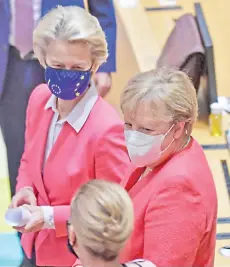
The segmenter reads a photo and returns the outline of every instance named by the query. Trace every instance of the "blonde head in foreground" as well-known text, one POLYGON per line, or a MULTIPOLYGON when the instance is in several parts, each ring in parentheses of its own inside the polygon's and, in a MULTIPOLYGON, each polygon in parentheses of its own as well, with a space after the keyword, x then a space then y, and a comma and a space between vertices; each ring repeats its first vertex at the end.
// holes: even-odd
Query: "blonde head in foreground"
POLYGON ((117 261, 121 249, 123 248, 131 233, 133 228, 133 208, 131 200, 128 194, 120 185, 102 180, 97 180, 95 179, 82 186, 73 199, 71 205, 71 216, 69 230, 69 237, 70 243, 80 259, 83 266, 91 266, 90 262, 102 261, 107 262, 117 261))

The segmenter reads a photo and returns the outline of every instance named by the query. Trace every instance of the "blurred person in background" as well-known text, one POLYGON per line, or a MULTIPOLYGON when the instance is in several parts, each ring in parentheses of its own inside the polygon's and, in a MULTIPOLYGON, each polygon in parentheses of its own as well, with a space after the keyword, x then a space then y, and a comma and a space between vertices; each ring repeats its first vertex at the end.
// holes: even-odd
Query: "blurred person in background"
POLYGON ((44 81, 44 72, 33 52, 32 41, 32 33, 40 18, 50 10, 58 5, 69 6, 77 6, 82 7, 86 6, 91 14, 98 18, 102 28, 105 33, 108 44, 109 56, 106 62, 102 65, 94 76, 96 86, 101 96, 105 96, 111 87, 111 72, 116 72, 116 22, 114 8, 112 0, 70 0, 66 1, 60 0, 2 0, 0 3, 0 23, 1 27, 0 34, 0 124, 6 146, 9 172, 11 194, 14 195, 17 175, 20 161, 24 147, 25 122, 26 112, 29 97, 33 89, 44 81))
POLYGON ((215 244, 216 240, 217 196, 213 177, 204 153, 203 149, 191 135, 193 127, 197 117, 198 107, 195 88, 186 74, 177 70, 162 68, 138 74, 129 81, 123 93, 121 101, 121 107, 124 114, 126 143, 132 164, 127 176, 121 183, 129 193, 133 201, 135 214, 135 227, 131 238, 127 245, 121 258, 123 263, 138 258, 148 259, 159 267, 199 267, 214 267, 215 244))
POLYGON ((128 194, 120 185, 106 181, 95 179, 83 185, 74 197, 71 203, 71 214, 69 222, 67 223, 68 235, 68 245, 70 250, 76 258, 79 258, 75 264, 77 267, 79 262, 82 266, 93 267, 154 267, 155 265, 148 261, 141 259, 122 264, 119 262, 119 256, 122 249, 129 238, 133 229, 134 214, 133 213, 133 206, 130 198, 128 194))
POLYGON ((41 19, 34 32, 34 51, 40 63, 45 69, 45 77, 47 84, 41 84, 31 94, 27 110, 25 142, 25 147, 19 170, 16 193, 12 199, 11 207, 14 208, 27 203, 32 216, 30 221, 24 227, 15 229, 22 232, 22 245, 26 255, 23 266, 72 266, 75 257, 68 253, 66 246, 67 236, 66 221, 70 213, 70 202, 76 190, 84 183, 96 177, 107 178, 117 183, 121 181, 130 162, 125 145, 124 134, 124 126, 117 112, 104 100, 98 94, 93 81, 93 76, 101 65, 106 61, 108 54, 105 35, 97 19, 82 8, 73 6, 65 7, 59 6, 48 13, 41 19))

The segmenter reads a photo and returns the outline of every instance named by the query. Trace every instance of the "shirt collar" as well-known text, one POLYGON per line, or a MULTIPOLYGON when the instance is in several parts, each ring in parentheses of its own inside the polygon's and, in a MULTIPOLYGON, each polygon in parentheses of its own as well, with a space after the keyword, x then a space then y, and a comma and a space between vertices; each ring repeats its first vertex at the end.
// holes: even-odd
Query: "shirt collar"
MULTIPOLYGON (((61 120, 57 123, 62 123, 67 122, 73 127, 76 132, 79 132, 83 126, 87 119, 92 109, 98 98, 98 93, 94 84, 92 83, 90 87, 86 93, 82 98, 76 105, 72 110, 67 117, 62 120, 61 120)), ((56 106, 57 97, 53 95, 51 95, 45 106, 44 110, 51 108, 56 113, 58 113, 56 106)))

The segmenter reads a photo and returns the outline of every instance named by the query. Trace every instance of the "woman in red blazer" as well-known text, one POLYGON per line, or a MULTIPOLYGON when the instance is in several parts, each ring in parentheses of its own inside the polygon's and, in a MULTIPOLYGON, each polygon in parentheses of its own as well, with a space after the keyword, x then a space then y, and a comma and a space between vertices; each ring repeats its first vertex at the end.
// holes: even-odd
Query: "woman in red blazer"
POLYGON ((22 240, 22 245, 28 258, 29 264, 25 262, 23 266, 72 266, 76 258, 67 249, 66 243, 67 239, 66 222, 70 214, 70 201, 75 192, 82 184, 95 177, 106 179, 119 183, 122 179, 127 166, 130 162, 125 145, 123 124, 115 110, 99 96, 95 87, 91 80, 100 65, 105 62, 108 55, 105 36, 96 18, 83 9, 76 7, 63 7, 59 6, 44 17, 39 23, 34 33, 34 52, 45 69, 45 76, 47 83, 37 87, 32 94, 28 106, 27 113, 25 143, 25 150, 21 162, 17 180, 17 192, 12 201, 12 207, 17 207, 24 204, 29 204, 28 208, 32 215, 30 220, 24 227, 16 229, 23 233, 22 240))
POLYGON ((214 260, 216 233, 217 199, 214 181, 202 148, 191 135, 193 125, 197 117, 197 102, 195 89, 187 76, 182 72, 165 68, 138 74, 130 80, 122 96, 121 106, 124 114, 126 142, 130 158, 133 164, 126 179, 121 183, 129 193, 134 203, 135 219, 135 225, 133 234, 121 258, 122 263, 138 258, 143 258, 151 261, 158 267, 214 267, 214 260))

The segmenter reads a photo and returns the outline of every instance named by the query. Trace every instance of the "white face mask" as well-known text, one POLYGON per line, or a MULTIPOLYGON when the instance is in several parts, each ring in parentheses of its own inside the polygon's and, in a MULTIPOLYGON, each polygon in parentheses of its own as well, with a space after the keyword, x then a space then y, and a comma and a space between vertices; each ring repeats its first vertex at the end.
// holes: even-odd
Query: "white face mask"
POLYGON ((148 135, 137 131, 129 130, 125 130, 125 135, 126 143, 130 159, 136 165, 140 167, 150 165, 157 161, 160 157, 162 153, 166 151, 171 145, 173 143, 174 139, 171 142, 162 152, 161 147, 164 139, 174 126, 174 123, 167 132, 166 134, 157 135, 153 136, 154 135, 148 135))

